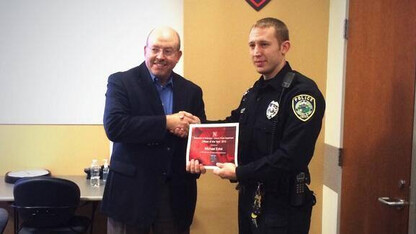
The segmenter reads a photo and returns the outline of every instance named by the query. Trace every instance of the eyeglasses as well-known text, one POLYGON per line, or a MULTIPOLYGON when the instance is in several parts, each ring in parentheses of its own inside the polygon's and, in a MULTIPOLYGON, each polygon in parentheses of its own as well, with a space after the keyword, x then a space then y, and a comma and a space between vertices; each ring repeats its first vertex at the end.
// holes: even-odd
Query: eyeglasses
POLYGON ((177 51, 176 49, 170 48, 151 47, 149 48, 148 48, 150 52, 154 55, 156 55, 160 53, 161 53, 165 56, 170 56, 174 55, 177 51))

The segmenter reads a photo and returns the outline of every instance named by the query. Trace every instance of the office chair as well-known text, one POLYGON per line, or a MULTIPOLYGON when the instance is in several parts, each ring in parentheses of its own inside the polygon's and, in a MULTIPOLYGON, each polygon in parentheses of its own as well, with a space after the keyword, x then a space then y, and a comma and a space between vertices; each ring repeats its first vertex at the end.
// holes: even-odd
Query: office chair
POLYGON ((38 177, 34 178, 22 179, 16 182, 14 186, 14 202, 13 206, 18 214, 17 226, 19 234, 36 233, 85 233, 88 229, 90 221, 87 217, 79 216, 74 215, 79 204, 80 198, 80 192, 79 188, 74 182, 64 179, 49 177, 38 177))
POLYGON ((2 234, 3 233, 6 226, 8 222, 8 214, 7 210, 6 210, 2 208, 0 208, 0 234, 2 234))

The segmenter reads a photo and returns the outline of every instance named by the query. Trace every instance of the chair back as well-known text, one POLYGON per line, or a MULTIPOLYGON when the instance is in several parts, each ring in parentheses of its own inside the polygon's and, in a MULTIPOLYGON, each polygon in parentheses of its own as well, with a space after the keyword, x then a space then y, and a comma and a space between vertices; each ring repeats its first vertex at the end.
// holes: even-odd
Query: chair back
POLYGON ((14 186, 14 206, 17 210, 22 223, 26 226, 35 227, 55 227, 65 225, 73 216, 80 200, 80 191, 78 186, 73 182, 65 179, 50 177, 39 177, 35 178, 22 179, 17 181, 14 186))
POLYGON ((0 208, 0 234, 2 234, 8 222, 8 213, 6 209, 0 208))

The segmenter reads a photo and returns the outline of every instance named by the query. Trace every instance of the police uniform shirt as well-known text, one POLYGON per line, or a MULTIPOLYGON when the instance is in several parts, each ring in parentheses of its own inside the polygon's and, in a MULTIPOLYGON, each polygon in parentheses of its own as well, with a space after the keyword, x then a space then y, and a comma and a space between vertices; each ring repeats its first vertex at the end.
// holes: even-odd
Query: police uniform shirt
POLYGON ((275 180, 283 173, 305 171, 313 155, 316 141, 321 129, 325 106, 324 98, 314 81, 295 71, 295 76, 290 87, 283 90, 282 85, 283 79, 287 73, 293 71, 288 62, 274 78, 266 81, 261 77, 243 97, 239 107, 231 113, 231 116, 227 118, 227 122, 240 122, 239 165, 236 169, 237 180, 242 184, 259 181, 266 182, 275 180))

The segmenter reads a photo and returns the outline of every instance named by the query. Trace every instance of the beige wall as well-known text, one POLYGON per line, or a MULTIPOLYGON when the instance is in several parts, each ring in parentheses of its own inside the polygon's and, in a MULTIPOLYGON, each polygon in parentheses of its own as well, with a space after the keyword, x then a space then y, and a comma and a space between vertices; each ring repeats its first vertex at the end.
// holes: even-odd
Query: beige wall
POLYGON ((109 142, 101 125, 67 125, 0 125, 0 158, 1 156, 0 171, 1 175, 11 170, 19 170, 37 168, 45 168, 51 170, 52 174, 59 175, 80 175, 84 174, 83 169, 89 166, 93 158, 102 159, 109 157, 109 142))
MULTIPOLYGON (((184 75, 200 85, 203 89, 207 115, 209 119, 221 119, 228 115, 232 109, 237 107, 242 95, 254 82, 259 77, 251 64, 248 52, 248 35, 251 25, 260 18, 271 16, 283 20, 289 27, 292 46, 288 58, 292 67, 315 80, 325 94, 328 23, 329 17, 329 0, 319 0, 315 1, 305 0, 292 1, 288 0, 280 0, 272 1, 258 13, 244 1, 238 0, 212 0, 206 1, 184 0, 184 75)), ((237 195, 233 184, 215 178, 210 172, 199 180, 199 194, 197 208, 196 221, 193 227, 194 233, 237 233, 237 195), (222 221, 222 218, 231 220, 228 225, 222 221)), ((321 234, 323 162, 323 130, 311 165, 312 181, 312 189, 317 193, 318 204, 314 207, 311 234, 321 234)))

